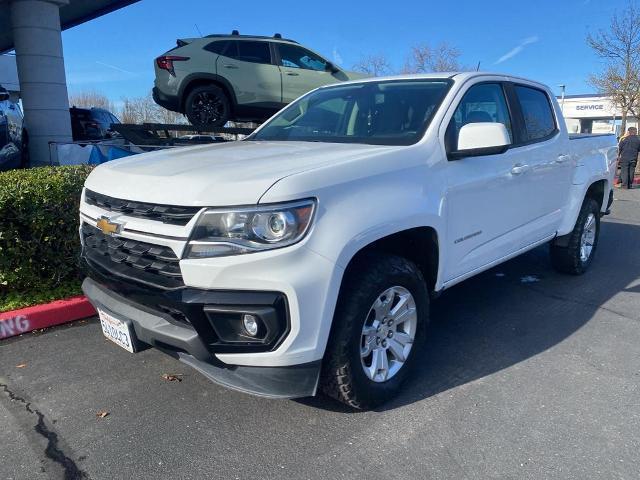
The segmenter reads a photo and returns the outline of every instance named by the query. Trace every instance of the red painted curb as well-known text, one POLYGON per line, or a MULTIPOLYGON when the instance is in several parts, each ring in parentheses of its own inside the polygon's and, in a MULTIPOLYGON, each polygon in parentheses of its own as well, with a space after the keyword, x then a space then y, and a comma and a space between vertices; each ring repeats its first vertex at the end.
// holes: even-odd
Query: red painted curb
POLYGON ((46 328, 92 316, 96 314, 95 310, 88 300, 81 295, 62 300, 59 300, 48 303, 0 313, 0 339, 7 338, 25 333, 33 330, 46 328))

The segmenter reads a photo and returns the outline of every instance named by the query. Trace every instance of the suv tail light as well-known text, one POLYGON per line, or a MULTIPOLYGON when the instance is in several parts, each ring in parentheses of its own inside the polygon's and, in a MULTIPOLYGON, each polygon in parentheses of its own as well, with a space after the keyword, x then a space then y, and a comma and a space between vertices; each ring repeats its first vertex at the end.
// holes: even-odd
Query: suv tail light
POLYGON ((177 61, 186 61, 190 59, 189 57, 177 56, 165 56, 167 55, 156 58, 156 63, 159 68, 167 71, 173 76, 175 76, 174 66, 173 63, 177 61))

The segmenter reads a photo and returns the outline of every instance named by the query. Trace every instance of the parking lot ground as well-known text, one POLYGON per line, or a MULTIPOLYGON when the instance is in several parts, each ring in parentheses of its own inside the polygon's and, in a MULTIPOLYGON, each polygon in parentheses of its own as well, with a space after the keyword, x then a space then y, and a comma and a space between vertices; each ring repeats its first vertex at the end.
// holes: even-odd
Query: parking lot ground
POLYGON ((134 478, 307 479, 365 478, 376 479, 638 479, 640 463, 640 191, 617 191, 612 215, 604 219, 598 253, 590 271, 583 277, 566 277, 553 272, 543 247, 452 288, 434 303, 429 338, 415 376, 398 399, 375 412, 357 413, 324 398, 289 401, 260 399, 220 388, 166 355, 150 349, 134 356, 104 339, 96 319, 0 342, 0 479, 77 478, 106 479, 134 478), (163 374, 182 374, 181 382, 162 379, 163 374), (98 411, 109 412, 103 419, 96 416, 98 411))

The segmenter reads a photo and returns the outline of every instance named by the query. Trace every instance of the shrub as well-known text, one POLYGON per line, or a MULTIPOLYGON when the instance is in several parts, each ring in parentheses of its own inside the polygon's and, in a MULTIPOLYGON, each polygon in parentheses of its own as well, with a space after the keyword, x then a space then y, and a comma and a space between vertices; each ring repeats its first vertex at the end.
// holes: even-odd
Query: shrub
POLYGON ((78 278, 79 236, 79 202, 83 184, 91 170, 91 166, 47 167, 0 172, 0 297, 7 297, 10 292, 31 291, 57 288, 78 278))

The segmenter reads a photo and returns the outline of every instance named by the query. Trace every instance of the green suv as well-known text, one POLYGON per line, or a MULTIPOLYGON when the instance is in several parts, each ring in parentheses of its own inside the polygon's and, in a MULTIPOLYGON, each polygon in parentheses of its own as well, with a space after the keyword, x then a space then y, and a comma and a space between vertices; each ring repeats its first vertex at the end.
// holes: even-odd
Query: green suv
POLYGON ((179 39, 176 47, 155 59, 155 85, 153 89, 153 99, 160 105, 168 109, 185 114, 193 125, 205 127, 224 125, 228 120, 249 121, 262 121, 298 97, 317 87, 338 82, 361 78, 363 74, 344 71, 319 55, 291 40, 282 38, 278 33, 273 37, 247 36, 234 31, 231 35, 209 35, 203 38, 179 39))

